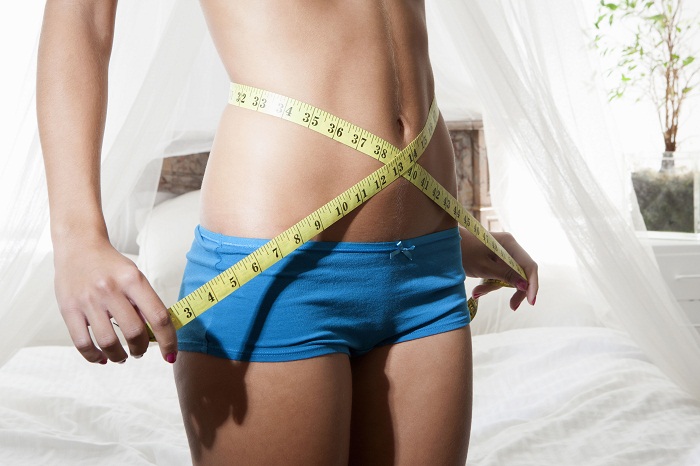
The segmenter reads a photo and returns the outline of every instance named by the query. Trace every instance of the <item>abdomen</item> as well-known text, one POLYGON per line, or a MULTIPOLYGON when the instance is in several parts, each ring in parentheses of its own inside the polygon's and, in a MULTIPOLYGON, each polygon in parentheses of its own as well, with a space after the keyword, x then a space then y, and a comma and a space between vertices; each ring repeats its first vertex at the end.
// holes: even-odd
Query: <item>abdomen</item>
MULTIPOLYGON (((299 2, 289 0, 241 2, 201 0, 216 47, 232 81, 261 88, 307 102, 374 133, 400 148, 405 147, 423 128, 433 96, 433 79, 428 57, 424 18, 420 2, 335 1, 299 2)), ((267 115, 228 105, 220 120, 203 183, 201 222, 208 229, 235 236, 271 238, 292 225, 381 166, 380 162, 304 127, 267 115)), ((320 235, 315 239, 338 241, 381 241, 412 237, 451 227, 455 222, 407 180, 400 179, 320 235)), ((456 189, 453 151, 445 124, 442 118, 420 163, 454 195, 456 189)))

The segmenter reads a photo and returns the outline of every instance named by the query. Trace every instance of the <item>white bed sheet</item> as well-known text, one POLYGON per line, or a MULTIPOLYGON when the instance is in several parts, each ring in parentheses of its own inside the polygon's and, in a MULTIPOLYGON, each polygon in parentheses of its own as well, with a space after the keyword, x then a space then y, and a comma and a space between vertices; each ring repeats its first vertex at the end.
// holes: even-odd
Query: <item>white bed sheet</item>
POLYGON ((44 346, 24 348, 0 370, 0 465, 186 465, 191 463, 173 380, 172 367, 161 359, 158 349, 152 346, 140 360, 129 359, 124 365, 110 364, 103 366, 88 364, 73 347, 44 346))
MULTIPOLYGON (((642 465, 700 465, 700 404, 671 383, 623 334, 609 329, 592 327, 560 328, 522 329, 474 337, 475 385, 474 414, 469 460, 469 465, 642 465)), ((181 465, 190 462, 170 366, 162 362, 156 348, 151 348, 144 358, 119 365, 96 366, 85 363, 72 347, 38 347, 22 349, 0 372, 0 464, 181 465)))
POLYGON ((602 327, 566 327, 562 328, 531 328, 477 336, 474 341, 475 381, 473 423, 469 464, 482 465, 567 465, 608 466, 633 465, 700 466, 700 403, 676 386, 651 363, 625 334, 602 327))

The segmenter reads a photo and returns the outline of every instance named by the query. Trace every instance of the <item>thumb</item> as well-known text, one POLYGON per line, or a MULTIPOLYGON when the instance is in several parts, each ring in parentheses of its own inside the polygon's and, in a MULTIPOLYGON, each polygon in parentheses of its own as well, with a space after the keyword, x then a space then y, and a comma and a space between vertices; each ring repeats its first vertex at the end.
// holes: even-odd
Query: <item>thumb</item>
POLYGON ((503 287, 516 287, 509 283, 502 280, 496 279, 482 279, 479 285, 476 286, 472 291, 472 296, 476 299, 492 291, 494 291, 503 287))

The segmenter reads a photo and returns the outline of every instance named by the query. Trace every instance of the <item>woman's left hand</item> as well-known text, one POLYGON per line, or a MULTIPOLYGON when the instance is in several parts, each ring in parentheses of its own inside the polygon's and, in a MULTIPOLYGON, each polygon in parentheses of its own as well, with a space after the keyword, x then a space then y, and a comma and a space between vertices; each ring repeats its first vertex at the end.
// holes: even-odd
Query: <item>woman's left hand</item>
MULTIPOLYGON (((510 233, 504 232, 497 232, 491 233, 494 237, 524 270, 527 277, 527 281, 489 249, 477 238, 465 228, 460 226, 462 261, 466 276, 490 279, 497 279, 511 284, 516 290, 510 300, 511 309, 516 310, 526 297, 529 304, 534 305, 538 290, 538 267, 526 251, 521 247, 510 233)), ((501 287, 495 283, 482 283, 473 288, 472 295, 475 299, 501 287)))

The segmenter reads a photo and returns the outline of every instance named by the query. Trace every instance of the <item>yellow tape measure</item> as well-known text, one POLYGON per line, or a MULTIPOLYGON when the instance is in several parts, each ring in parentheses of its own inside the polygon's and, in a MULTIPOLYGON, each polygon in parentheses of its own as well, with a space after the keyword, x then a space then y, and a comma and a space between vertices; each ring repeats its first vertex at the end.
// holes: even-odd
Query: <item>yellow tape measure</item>
MULTIPOLYGON (((439 118, 439 111, 433 99, 426 123, 417 137, 403 149, 399 149, 383 139, 340 118, 306 103, 285 96, 249 86, 231 83, 229 99, 230 104, 278 117, 309 128, 386 164, 294 225, 275 237, 235 264, 184 297, 167 310, 176 329, 185 325, 308 241, 365 202, 400 177, 404 177, 416 186, 480 240, 526 280, 525 272, 495 239, 459 202, 424 169, 416 163, 427 147, 431 139, 439 118)), ((478 306, 476 299, 470 298, 468 302, 471 319, 475 317, 478 306)), ((149 331, 152 341, 154 337, 149 325, 149 331)), ((504 282, 497 281, 503 286, 511 286, 504 282)))
MULTIPOLYGON (((336 116, 298 100, 250 86, 230 83, 229 104, 278 117, 309 128, 373 158, 385 164, 394 159, 401 151, 389 142, 336 116)), ((420 165, 414 164, 401 175, 419 188, 451 216, 472 233, 527 281, 526 273, 485 228, 442 186, 420 165)), ((427 125, 433 120, 435 125, 440 114, 434 100, 429 113, 427 125)), ((411 144, 419 140, 424 150, 432 135, 432 130, 428 136, 424 129, 411 144)))

